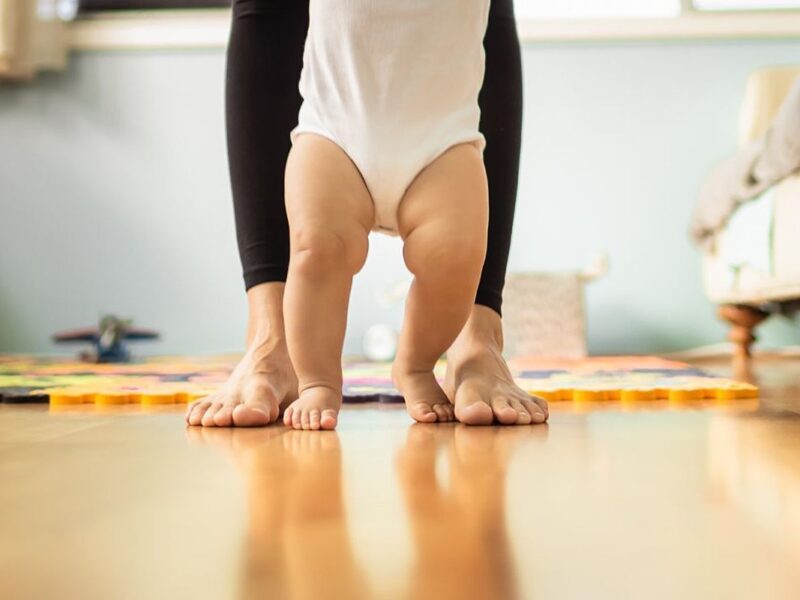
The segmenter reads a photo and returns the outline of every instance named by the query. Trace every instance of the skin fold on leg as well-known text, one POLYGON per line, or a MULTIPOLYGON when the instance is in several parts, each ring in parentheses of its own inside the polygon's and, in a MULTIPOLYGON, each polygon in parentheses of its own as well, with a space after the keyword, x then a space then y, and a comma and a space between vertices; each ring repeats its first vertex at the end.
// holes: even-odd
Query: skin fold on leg
POLYGON ((290 155, 286 170, 287 214, 289 219, 291 256, 284 300, 284 311, 289 352, 299 380, 299 398, 284 411, 284 423, 296 429, 335 429, 342 400, 342 377, 341 362, 349 298, 353 277, 363 266, 368 250, 368 235, 374 221, 374 209, 371 197, 358 170, 343 150, 326 138, 311 134, 298 136, 290 155))

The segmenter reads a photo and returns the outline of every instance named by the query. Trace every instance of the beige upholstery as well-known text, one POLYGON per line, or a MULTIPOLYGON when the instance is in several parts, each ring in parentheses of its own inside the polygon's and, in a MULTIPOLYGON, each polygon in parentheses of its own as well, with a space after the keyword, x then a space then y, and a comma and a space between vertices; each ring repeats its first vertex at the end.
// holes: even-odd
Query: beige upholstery
MULTIPOLYGON (((733 303, 759 305, 767 302, 800 299, 800 174, 795 174, 780 182, 774 189, 774 218, 772 242, 773 272, 765 272, 746 266, 735 272, 722 259, 726 244, 732 243, 726 228, 717 234, 704 255, 703 260, 705 289, 710 299, 717 304, 733 303)), ((800 76, 800 67, 767 68, 756 72, 749 79, 740 120, 740 141, 745 143, 757 137, 766 131, 795 79, 800 76)))

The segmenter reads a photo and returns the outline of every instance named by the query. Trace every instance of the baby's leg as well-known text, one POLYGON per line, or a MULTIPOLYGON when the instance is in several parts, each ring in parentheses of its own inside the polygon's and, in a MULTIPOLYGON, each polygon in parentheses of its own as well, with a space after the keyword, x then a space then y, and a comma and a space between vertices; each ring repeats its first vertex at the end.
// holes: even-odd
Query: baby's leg
POLYGON ((373 203, 359 172, 344 151, 331 141, 308 133, 297 138, 288 159, 286 174, 286 204, 290 230, 291 255, 284 299, 285 323, 289 353, 299 381, 299 398, 285 410, 284 423, 297 429, 334 429, 342 402, 342 382, 341 357, 352 276, 361 269, 366 258, 369 232, 374 220, 373 203))
POLYGON ((421 172, 409 188, 399 208, 398 217, 400 233, 404 240, 404 256, 406 264, 414 276, 406 307, 405 319, 393 372, 395 383, 405 398, 408 412, 415 420, 423 422, 449 421, 454 419, 453 407, 431 373, 435 363, 452 343, 467 320, 474 300, 486 251, 488 215, 488 197, 486 177, 480 152, 471 144, 461 144, 452 148, 421 172))

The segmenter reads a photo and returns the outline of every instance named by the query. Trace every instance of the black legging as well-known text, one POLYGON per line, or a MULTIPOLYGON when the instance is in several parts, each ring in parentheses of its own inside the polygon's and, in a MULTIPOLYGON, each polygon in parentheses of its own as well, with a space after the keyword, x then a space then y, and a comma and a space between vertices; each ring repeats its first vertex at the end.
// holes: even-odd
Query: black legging
MULTIPOLYGON (((308 0, 233 0, 233 21, 227 59, 226 102, 228 150, 239 249, 246 289, 261 283, 286 280, 289 258, 289 232, 284 203, 284 170, 290 147, 290 132, 296 124, 301 101, 298 89, 304 44, 308 26, 308 0)), ((480 128, 487 141, 484 159, 488 175, 490 212, 487 253, 475 302, 500 312, 517 193, 522 113, 522 82, 520 50, 513 10, 513 0, 492 0, 487 32, 484 42, 486 53, 486 74, 479 100, 481 111, 480 128)))

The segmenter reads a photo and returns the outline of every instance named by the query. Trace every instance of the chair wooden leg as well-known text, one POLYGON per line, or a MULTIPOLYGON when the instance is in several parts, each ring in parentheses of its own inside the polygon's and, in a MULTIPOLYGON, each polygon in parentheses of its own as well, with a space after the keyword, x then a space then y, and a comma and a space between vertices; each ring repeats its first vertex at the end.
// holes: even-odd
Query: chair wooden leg
POLYGON ((747 305, 732 305, 723 305, 718 308, 718 316, 730 324, 731 328, 728 338, 734 345, 734 365, 749 371, 751 360, 751 347, 757 339, 753 332, 756 327, 769 316, 769 313, 747 305))

